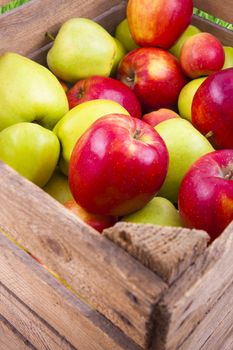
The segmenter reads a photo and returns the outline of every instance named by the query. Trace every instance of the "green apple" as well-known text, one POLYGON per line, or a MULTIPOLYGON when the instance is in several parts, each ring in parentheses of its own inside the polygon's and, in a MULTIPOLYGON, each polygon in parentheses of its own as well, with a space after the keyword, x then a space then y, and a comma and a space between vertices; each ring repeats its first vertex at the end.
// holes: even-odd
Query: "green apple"
POLYGON ((173 203, 177 203, 177 200, 180 184, 184 176, 192 164, 203 155, 214 150, 210 143, 199 131, 195 129, 189 121, 181 118, 174 118, 162 122, 155 127, 155 129, 163 139, 167 147, 169 155, 169 163, 168 172, 163 185, 159 192, 159 195, 168 199, 173 203))
POLYGON ((62 172, 66 175, 68 174, 68 166, 72 151, 77 141, 82 135, 91 125, 94 122, 99 118, 105 115, 113 113, 118 113, 128 115, 130 114, 121 105, 114 101, 108 100, 104 100, 100 99, 98 100, 92 100, 78 105, 69 111, 57 124, 54 129, 54 132, 60 140, 62 151, 60 162, 60 168, 62 172))
POLYGON ((128 22, 127 18, 126 20, 125 18, 124 20, 120 22, 118 26, 116 27, 115 36, 122 44, 126 50, 128 52, 133 50, 139 47, 135 42, 133 39, 129 29, 128 22))
POLYGON ((192 36, 201 32, 197 27, 193 25, 189 25, 187 28, 178 39, 175 44, 171 47, 169 51, 175 56, 179 59, 181 50, 183 45, 188 38, 192 36))
POLYGON ((192 119, 192 111, 191 113, 193 99, 196 92, 200 86, 206 78, 206 77, 202 78, 195 79, 191 81, 183 87, 179 95, 178 101, 178 105, 179 115, 183 118, 188 119, 191 123, 192 119))
POLYGON ((72 199, 73 199, 73 197, 70 190, 68 182, 68 178, 62 174, 59 170, 60 169, 56 169, 53 174, 48 183, 43 188, 47 193, 62 204, 72 199))
POLYGON ((29 122, 36 121, 43 126, 47 128, 52 129, 57 122, 68 110, 68 103, 66 95, 59 81, 48 69, 37 63, 27 58, 15 53, 5 53, 0 58, 0 107, 0 131, 11 125, 21 122, 29 122))
POLYGON ((59 156, 60 148, 59 140, 53 132, 37 124, 24 122, 13 125, 0 132, 0 159, 13 168, 20 174, 42 188, 48 181, 52 175, 57 164, 59 156))
POLYGON ((222 69, 232 68, 233 66, 233 47, 230 47, 224 46, 225 58, 225 60, 224 65, 222 69))
POLYGON ((122 217, 121 221, 136 223, 150 224, 154 224, 164 226, 183 226, 181 218, 178 211, 172 203, 168 199, 160 197, 155 197, 146 205, 141 209, 129 215, 122 217))
POLYGON ((70 83, 74 83, 81 79, 84 79, 94 75, 105 76, 109 76, 115 59, 116 51, 116 43, 112 36, 102 27, 100 25, 89 19, 83 18, 72 18, 64 23, 60 29, 55 39, 52 47, 49 51, 47 57, 47 63, 52 72, 58 77, 70 83))
POLYGON ((112 68, 111 72, 111 76, 115 76, 115 75, 117 71, 118 66, 122 58, 125 56, 126 52, 125 48, 124 47, 120 41, 118 39, 114 38, 114 39, 116 43, 117 48, 114 62, 112 68))

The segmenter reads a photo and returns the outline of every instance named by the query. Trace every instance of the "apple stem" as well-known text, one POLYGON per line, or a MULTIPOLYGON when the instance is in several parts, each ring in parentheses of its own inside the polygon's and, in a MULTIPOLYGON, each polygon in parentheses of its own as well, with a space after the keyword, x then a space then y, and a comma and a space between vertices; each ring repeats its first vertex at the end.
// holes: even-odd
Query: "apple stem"
POLYGON ((231 170, 229 170, 229 172, 225 174, 224 178, 227 180, 232 180, 233 178, 233 171, 231 170))
POLYGON ((46 36, 53 41, 55 40, 55 38, 50 32, 46 32, 46 36))
POLYGON ((213 136, 214 134, 214 132, 213 131, 209 131, 205 136, 207 138, 209 138, 213 136))

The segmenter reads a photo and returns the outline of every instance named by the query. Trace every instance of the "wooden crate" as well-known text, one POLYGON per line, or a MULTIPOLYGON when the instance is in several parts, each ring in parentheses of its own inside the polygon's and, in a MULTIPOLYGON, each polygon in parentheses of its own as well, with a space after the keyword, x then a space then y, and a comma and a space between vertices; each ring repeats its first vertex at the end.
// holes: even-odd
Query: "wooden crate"
MULTIPOLYGON (((150 348, 154 350, 216 350, 233 349, 233 224, 211 245, 207 247, 207 236, 205 232, 178 228, 165 228, 149 225, 118 224, 101 235, 86 225, 42 190, 17 174, 1 162, 0 167, 0 249, 0 350, 42 349, 117 350, 139 350, 150 348), (38 263, 31 255, 42 261, 48 268, 38 263)), ((27 4, 0 17, 0 53, 11 50, 26 55, 40 62, 45 62, 45 53, 51 45, 45 31, 55 34, 62 22, 73 16, 90 17, 103 25, 112 32, 118 22, 125 17, 126 1, 118 0, 68 0, 33 0, 27 4)), ((231 1, 196 0, 195 5, 225 20, 231 21, 231 1)), ((195 16, 193 22, 203 30, 214 33, 226 44, 233 45, 233 33, 195 16)))

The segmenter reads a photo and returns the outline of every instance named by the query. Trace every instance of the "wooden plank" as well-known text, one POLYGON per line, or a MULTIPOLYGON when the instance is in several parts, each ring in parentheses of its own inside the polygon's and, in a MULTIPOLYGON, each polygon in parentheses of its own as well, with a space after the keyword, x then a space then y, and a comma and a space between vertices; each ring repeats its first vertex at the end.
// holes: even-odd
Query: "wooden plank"
POLYGON ((74 348, 85 350, 141 350, 137 346, 126 337, 108 321, 104 317, 77 298, 74 294, 59 283, 45 268, 40 265, 25 252, 0 234, 0 248, 1 252, 0 259, 0 313, 28 340, 39 349, 67 349, 70 343, 70 348, 74 348))
POLYGON ((176 280, 206 249, 209 238, 208 234, 205 231, 191 230, 180 227, 166 227, 151 225, 141 225, 129 223, 119 222, 111 228, 104 230, 104 235, 128 252, 147 267, 163 279, 166 283, 170 284, 176 280))
POLYGON ((36 350, 17 330, 0 315, 0 350, 36 350))
POLYGON ((109 10, 113 7, 126 2, 121 0, 112 0, 111 2, 104 0, 89 0, 85 1, 77 0, 69 0, 69 2, 57 0, 32 0, 32 1, 8 13, 2 15, 0 19, 0 39, 1 45, 0 50, 0 54, 6 51, 13 51, 24 55, 28 55, 33 52, 46 45, 50 41, 45 34, 47 31, 55 35, 62 23, 72 17, 84 17, 93 18, 98 16, 109 10))
POLYGON ((177 282, 173 284, 162 300, 159 302, 157 311, 161 316, 157 325, 156 334, 154 340, 153 349, 160 350, 164 349, 169 350, 174 350, 180 348, 185 341, 188 341, 188 336, 192 334, 197 326, 202 322, 208 312, 212 309, 216 302, 226 293, 228 288, 233 284, 233 272, 232 268, 233 262, 233 222, 216 241, 212 243, 203 255, 199 257, 196 261, 181 277, 177 282))
POLYGON ((233 46, 233 33, 232 31, 215 24, 211 22, 200 17, 194 15, 192 21, 193 24, 199 28, 204 32, 209 32, 217 37, 224 45, 233 46))
POLYGON ((0 182, 0 221, 2 229, 7 232, 17 241, 53 271, 66 280, 78 293, 137 343, 143 347, 150 340, 151 326, 150 322, 154 310, 154 306, 167 286, 160 278, 114 244, 83 223, 74 215, 42 190, 27 180, 17 175, 17 173, 2 163, 0 163, 0 170, 1 178, 5 180, 0 182))
POLYGON ((194 6, 216 17, 224 20, 230 23, 232 23, 232 0, 217 1, 209 0, 194 0, 194 6))

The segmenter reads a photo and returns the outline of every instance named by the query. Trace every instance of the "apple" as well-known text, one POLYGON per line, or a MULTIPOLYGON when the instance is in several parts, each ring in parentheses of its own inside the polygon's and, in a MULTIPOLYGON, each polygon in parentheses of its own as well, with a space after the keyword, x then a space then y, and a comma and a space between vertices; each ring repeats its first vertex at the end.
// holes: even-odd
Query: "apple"
POLYGON ((186 119, 191 122, 192 120, 192 104, 194 96, 196 92, 202 83, 205 81, 206 77, 202 77, 204 78, 200 78, 192 80, 182 88, 178 100, 178 107, 179 113, 181 117, 186 119))
POLYGON ((97 99, 102 99, 115 101, 124 107, 128 111, 130 115, 137 118, 141 118, 141 107, 139 102, 133 91, 127 86, 118 80, 106 77, 94 76, 78 82, 68 91, 67 96, 69 103, 70 109, 84 102, 97 99))
POLYGON ((206 135, 215 148, 233 148, 233 68, 229 68, 218 72, 208 77, 202 84, 197 91, 194 97, 192 107, 192 121, 194 125, 202 134, 206 135))
POLYGON ((121 221, 127 222, 147 224, 152 224, 164 226, 184 226, 178 211, 175 207, 170 201, 165 198, 159 197, 155 197, 141 209, 133 213, 123 217, 121 221))
POLYGON ((223 49, 224 47, 225 59, 224 64, 222 69, 233 68, 233 47, 224 46, 223 49))
POLYGON ((47 63, 52 72, 58 77, 63 80, 72 83, 76 83, 78 80, 87 78, 93 75, 109 76, 111 72, 117 50, 115 41, 111 35, 101 26, 97 23, 87 18, 72 18, 65 22, 60 29, 55 39, 52 47, 49 51, 47 57, 47 63))
POLYGON ((149 125, 139 119, 120 114, 112 114, 103 117, 96 121, 79 140, 76 144, 71 156, 69 171, 69 182, 72 193, 76 202, 89 212, 104 215, 123 216, 140 209, 145 205, 153 198, 160 188, 166 176, 168 164, 168 153, 164 142, 157 132, 149 125))
POLYGON ((116 216, 97 215, 95 214, 89 213, 75 202, 75 200, 70 200, 65 203, 64 202, 64 206, 72 212, 88 225, 92 227, 99 232, 102 233, 103 230, 110 227, 114 225, 117 221, 118 220, 116 216))
POLYGON ((203 76, 207 76, 211 74, 220 70, 223 66, 225 58, 223 46, 216 37, 208 33, 200 33, 188 38, 182 47, 180 57, 180 61, 182 68, 185 73, 189 78, 194 79, 203 76))
POLYGON ((178 114, 173 111, 169 109, 168 109, 163 108, 156 111, 154 111, 144 115, 142 118, 143 121, 154 127, 160 123, 166 120, 174 118, 180 117, 178 114))
POLYGON ((42 126, 32 123, 23 122, 23 123, 14 124, 5 129, 0 132, 0 159, 16 170, 20 174, 42 188, 48 181, 52 175, 57 164, 59 156, 60 147, 58 139, 55 134, 51 131, 42 127, 42 126))
POLYGON ((128 52, 138 48, 138 46, 133 39, 129 29, 127 17, 124 20, 120 22, 116 28, 115 35, 115 36, 122 44, 126 50, 128 52))
POLYGON ((52 129, 57 122, 68 110, 68 103, 65 92, 58 80, 48 69, 33 61, 25 57, 15 53, 8 52, 0 56, 0 107, 0 131, 14 124, 22 122, 30 122, 35 121, 47 128, 52 129))
POLYGON ((120 41, 118 39, 114 38, 116 45, 116 53, 110 75, 114 78, 117 72, 118 66, 122 58, 125 56, 126 52, 125 48, 124 47, 120 41))
POLYGON ((71 155, 73 149, 77 141, 88 128, 99 118, 105 115, 113 113, 118 113, 122 114, 129 115, 126 109, 116 102, 115 101, 99 99, 85 102, 75 107, 66 114, 57 124, 54 129, 54 133, 56 134, 59 139, 61 146, 61 155, 60 159, 59 166, 62 172, 66 175, 68 175, 68 168, 71 155))
POLYGON ((68 92, 69 88, 68 86, 64 81, 60 80, 59 80, 61 85, 65 92, 66 94, 68 92))
POLYGON ((67 176, 65 176, 58 170, 60 169, 56 169, 48 182, 43 188, 43 190, 49 194, 51 196, 62 204, 72 199, 73 199, 73 197, 70 190, 67 176))
POLYGON ((192 0, 153 0, 155 1, 147 0, 129 0, 127 7, 127 15, 130 31, 135 42, 141 46, 156 46, 167 50, 173 45, 188 26, 191 21, 193 10, 193 4, 192 0))
POLYGON ((179 207, 181 216, 188 227, 199 229, 202 229, 208 232, 212 239, 212 240, 219 236, 222 232, 233 219, 233 150, 217 150, 202 157, 194 163, 185 176, 181 184, 179 195, 179 207))
POLYGON ((189 25, 186 29, 181 35, 175 43, 170 49, 169 52, 175 56, 179 59, 180 57, 181 49, 183 45, 186 41, 186 40, 192 36, 201 32, 197 27, 193 25, 189 25))
POLYGON ((178 193, 181 181, 191 165, 199 158, 203 155, 212 151, 213 151, 213 148, 207 139, 193 127, 191 123, 184 119, 180 118, 174 118, 165 121, 157 125, 155 129, 163 139, 167 147, 169 154, 169 165, 167 175, 164 183, 159 192, 159 196, 165 197, 175 204, 178 200, 178 193))
POLYGON ((177 102, 180 91, 187 81, 182 71, 178 61, 174 56, 167 52, 158 48, 139 48, 127 54, 122 60, 118 69, 118 79, 130 87, 135 93, 145 110, 148 111, 155 110, 161 108, 168 108, 172 109, 176 107, 177 102))

